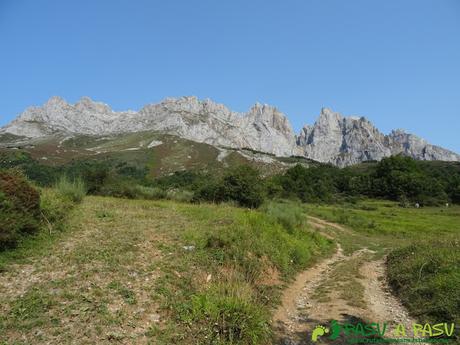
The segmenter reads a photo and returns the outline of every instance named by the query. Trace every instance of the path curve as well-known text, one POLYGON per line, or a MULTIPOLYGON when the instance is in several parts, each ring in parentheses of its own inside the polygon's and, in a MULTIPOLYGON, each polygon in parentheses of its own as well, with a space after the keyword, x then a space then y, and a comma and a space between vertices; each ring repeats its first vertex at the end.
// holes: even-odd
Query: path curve
MULTIPOLYGON (((335 254, 312 267, 300 273, 295 280, 283 293, 280 307, 275 311, 272 322, 278 344, 290 345, 313 344, 311 340, 311 332, 316 325, 328 325, 331 320, 345 321, 380 322, 386 322, 390 325, 403 324, 409 328, 414 321, 405 308, 397 298, 393 295, 386 276, 385 259, 377 259, 373 257, 374 252, 364 247, 350 255, 344 255, 342 248, 338 242, 335 254), (336 291, 343 288, 344 282, 337 278, 337 274, 342 266, 354 268, 353 275, 350 280, 355 282, 362 292, 362 304, 336 291), (326 296, 318 297, 321 293, 326 296)), ((329 227, 347 233, 353 232, 342 226, 316 217, 308 216, 309 223, 322 234, 331 237, 330 233, 323 233, 329 227)))

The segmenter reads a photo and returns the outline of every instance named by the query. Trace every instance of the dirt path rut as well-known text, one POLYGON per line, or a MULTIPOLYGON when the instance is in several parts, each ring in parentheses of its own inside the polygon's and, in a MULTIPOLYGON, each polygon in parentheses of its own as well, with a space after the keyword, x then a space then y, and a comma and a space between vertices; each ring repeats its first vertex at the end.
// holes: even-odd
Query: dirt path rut
MULTIPOLYGON (((336 320, 340 322, 387 322, 389 326, 401 323, 408 327, 413 321, 407 311, 393 295, 386 279, 384 260, 374 258, 375 253, 366 248, 362 248, 349 255, 345 255, 339 243, 336 252, 333 256, 299 274, 293 284, 283 292, 281 305, 276 311, 273 318, 273 324, 277 337, 277 344, 294 345, 313 344, 311 338, 312 330, 318 325, 329 325, 331 320, 336 320)), ((309 217, 310 224, 322 233, 327 227, 346 233, 352 231, 337 224, 331 223, 315 217, 309 217)), ((325 337, 314 344, 327 343, 339 344, 347 342, 342 338, 332 341, 325 337)))

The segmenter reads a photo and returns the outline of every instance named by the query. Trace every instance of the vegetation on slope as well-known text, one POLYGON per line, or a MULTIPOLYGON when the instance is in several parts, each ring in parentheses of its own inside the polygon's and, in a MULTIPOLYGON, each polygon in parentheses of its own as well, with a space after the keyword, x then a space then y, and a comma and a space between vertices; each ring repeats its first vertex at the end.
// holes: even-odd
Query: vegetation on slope
POLYGON ((60 176, 65 175, 71 178, 81 178, 87 186, 89 194, 134 198, 168 198, 184 192, 187 196, 181 196, 183 200, 208 201, 217 202, 233 200, 243 206, 256 207, 261 204, 261 199, 286 198, 299 200, 303 202, 340 202, 351 198, 366 197, 399 201, 402 206, 418 205, 427 206, 460 202, 460 164, 454 163, 416 161, 408 157, 398 156, 386 158, 377 163, 369 163, 342 169, 326 164, 317 164, 307 167, 299 164, 276 174, 264 175, 253 166, 237 164, 233 166, 211 170, 202 169, 180 170, 160 176, 151 175, 151 166, 158 163, 153 154, 137 151, 121 152, 119 157, 111 156, 74 160, 64 164, 53 166, 40 163, 23 151, 10 151, 0 154, 0 167, 17 167, 23 170, 30 179, 42 186, 52 186, 60 176), (244 186, 257 186, 247 191, 249 200, 243 201, 244 197, 235 190, 244 186))
POLYGON ((423 323, 460 322, 460 221, 460 206, 443 207, 403 208, 396 202, 368 200, 339 205, 304 205, 308 213, 326 219, 343 224, 356 231, 356 233, 344 234, 340 240, 348 251, 364 246, 385 253, 389 253, 387 258, 388 278, 396 293, 407 307, 412 315, 423 323))
POLYGON ((434 323, 444 322, 460 324, 460 239, 458 235, 456 240, 452 241, 446 240, 436 240, 419 242, 394 251, 388 256, 388 272, 391 284, 402 300, 417 318, 434 323))
POLYGON ((0 298, 0 341, 34 344, 45 343, 66 343, 77 338, 82 342, 103 344, 118 341, 127 343, 192 344, 264 344, 271 342, 270 317, 272 308, 277 302, 280 288, 296 273, 333 248, 331 242, 311 231, 304 223, 297 221, 303 217, 302 208, 294 208, 292 220, 286 219, 284 212, 290 205, 271 205, 265 212, 232 207, 228 205, 195 205, 170 201, 125 200, 116 198, 86 197, 81 206, 73 210, 68 229, 58 242, 44 251, 30 252, 32 270, 20 277, 6 271, 0 278, 0 285, 7 288, 0 298), (22 293, 15 293, 18 278, 26 283, 22 293))
POLYGON ((40 221, 41 217, 40 212, 40 199, 39 192, 29 184, 25 177, 19 171, 0 171, 0 250, 15 246, 20 237, 25 235, 34 233, 38 231, 40 221))
MULTIPOLYGON (((67 255, 59 257, 60 264, 95 268, 94 275, 106 272, 104 284, 97 284, 97 295, 88 294, 99 306, 94 310, 78 297, 74 286, 86 278, 73 271, 73 281, 63 279, 37 286, 25 300, 12 298, 4 300, 6 316, 1 326, 10 337, 18 328, 37 329, 38 323, 55 330, 62 322, 42 317, 63 313, 58 306, 63 303, 73 305, 63 316, 84 308, 84 315, 96 323, 89 336, 102 341, 144 338, 165 342, 187 342, 188 337, 203 343, 262 343, 271 339, 268 324, 271 306, 276 302, 278 287, 329 247, 330 243, 308 231, 303 211, 346 225, 356 231, 342 236, 341 241, 345 251, 350 252, 360 247, 367 247, 383 254, 390 248, 397 248, 388 256, 389 278, 396 291, 413 314, 421 319, 440 321, 458 320, 458 274, 459 208, 445 203, 460 203, 460 165, 455 163, 420 162, 401 156, 387 158, 382 161, 341 169, 329 165, 295 166, 281 173, 265 176, 251 166, 238 166, 220 170, 215 174, 200 169, 176 172, 159 177, 152 176, 151 169, 157 163, 154 157, 146 163, 145 151, 128 158, 128 153, 102 160, 82 159, 55 166, 41 164, 20 150, 1 157, 0 166, 21 168, 28 177, 40 185, 54 188, 41 190, 41 198, 20 199, 21 195, 37 195, 37 190, 19 175, 7 178, 0 195, 2 234, 19 236, 20 250, 1 253, 0 262, 33 254, 40 256, 52 247, 37 248, 42 242, 22 240, 24 233, 38 232, 38 238, 52 224, 59 224, 84 194, 85 184, 90 194, 138 199, 167 199, 199 203, 204 202, 221 203, 221 206, 203 204, 195 205, 163 201, 125 201, 108 198, 91 198, 74 214, 85 215, 84 219, 71 219, 72 228, 91 232, 92 238, 67 255), (164 322, 148 322, 148 327, 141 326, 134 311, 140 300, 150 303, 153 297, 164 322), (161 271, 153 286, 131 288, 121 269, 139 275, 153 274, 153 269, 161 271), (124 309, 113 316, 107 296, 115 292, 121 297, 124 309), (55 286, 63 286, 66 296, 49 296, 48 291, 55 286), (139 261, 141 253, 149 257, 150 264, 139 261), (134 334, 126 328, 134 324, 139 333, 134 334), (154 238, 149 247, 145 249, 145 238, 154 238), (30 210, 23 206, 25 200, 32 201, 30 210), (281 199, 291 199, 288 203, 273 202, 281 199), (250 209, 232 208, 229 203, 250 209), (302 207, 291 200, 305 202, 302 207), (422 208, 413 207, 417 202, 422 208), (379 198, 372 201, 364 198, 379 198)), ((70 330, 57 338, 65 342, 76 334, 70 330)))
POLYGON ((31 235, 40 235, 41 232, 50 232, 53 228, 58 227, 73 206, 81 201, 86 192, 84 184, 81 180, 70 180, 63 175, 56 184, 53 189, 36 189, 19 170, 0 170, 0 251, 15 247, 25 241, 27 241, 27 237, 31 235))

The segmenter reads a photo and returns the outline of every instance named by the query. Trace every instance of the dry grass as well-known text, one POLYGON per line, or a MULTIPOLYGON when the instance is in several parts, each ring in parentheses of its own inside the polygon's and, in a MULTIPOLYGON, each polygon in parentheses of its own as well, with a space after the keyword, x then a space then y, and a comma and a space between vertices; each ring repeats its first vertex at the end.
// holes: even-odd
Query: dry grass
POLYGON ((17 344, 107 344, 112 343, 129 344, 264 343, 270 340, 270 308, 276 303, 281 285, 330 244, 325 239, 300 229, 293 235, 262 213, 236 208, 226 205, 193 205, 167 201, 130 200, 98 197, 86 197, 81 205, 72 211, 67 228, 58 235, 58 240, 43 248, 30 247, 30 252, 22 254, 27 259, 20 262, 10 261, 0 276, 0 343, 17 344))

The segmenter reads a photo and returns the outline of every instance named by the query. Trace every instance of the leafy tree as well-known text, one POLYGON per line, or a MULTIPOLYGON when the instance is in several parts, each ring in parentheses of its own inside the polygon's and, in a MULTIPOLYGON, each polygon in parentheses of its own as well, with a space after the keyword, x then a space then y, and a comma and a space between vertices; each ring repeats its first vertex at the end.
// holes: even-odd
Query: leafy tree
POLYGON ((333 195, 337 193, 336 180, 339 169, 328 165, 324 166, 306 168, 299 164, 292 168, 288 169, 284 175, 280 178, 280 182, 286 197, 298 197, 302 202, 313 201, 326 201, 331 200, 333 195))
POLYGON ((216 197, 218 201, 236 201, 239 205, 252 208, 256 208, 260 206, 264 199, 264 193, 263 184, 259 172, 255 169, 247 165, 243 165, 230 170, 224 176, 216 191, 216 197))

